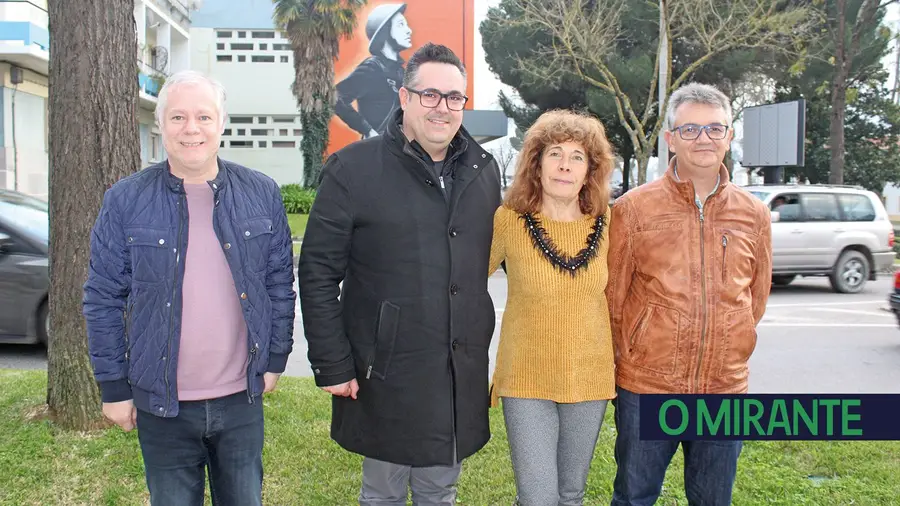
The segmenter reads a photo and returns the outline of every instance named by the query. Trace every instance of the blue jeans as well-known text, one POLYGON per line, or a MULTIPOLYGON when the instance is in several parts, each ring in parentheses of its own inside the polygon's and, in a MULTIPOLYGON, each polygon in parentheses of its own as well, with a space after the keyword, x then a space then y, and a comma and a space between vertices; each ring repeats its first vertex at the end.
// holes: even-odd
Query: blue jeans
POLYGON ((690 506, 726 506, 731 504, 732 492, 737 469, 737 463, 742 447, 742 441, 648 441, 639 439, 639 395, 617 387, 617 397, 613 402, 617 437, 614 450, 617 467, 611 506, 652 506, 659 497, 667 468, 679 445, 683 447, 685 493, 690 506))
POLYGON ((260 506, 263 476, 262 459, 264 427, 262 397, 256 397, 253 404, 249 404, 246 390, 235 394, 211 400, 179 402, 179 414, 173 418, 163 418, 137 410, 137 430, 145 466, 146 479, 153 506, 172 505, 203 506, 206 474, 209 475, 212 504, 216 506, 260 506))

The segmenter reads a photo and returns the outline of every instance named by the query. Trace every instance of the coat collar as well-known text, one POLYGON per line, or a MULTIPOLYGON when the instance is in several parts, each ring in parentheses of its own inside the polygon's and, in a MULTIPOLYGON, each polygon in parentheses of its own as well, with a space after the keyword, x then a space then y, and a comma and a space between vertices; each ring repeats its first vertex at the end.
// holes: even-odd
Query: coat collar
MULTIPOLYGON (((217 161, 218 171, 216 177, 212 180, 207 181, 215 196, 226 186, 229 179, 228 174, 229 170, 226 162, 217 156, 217 161)), ((162 164, 165 171, 165 176, 167 187, 172 191, 178 193, 184 193, 183 187, 184 183, 183 179, 172 174, 168 158, 162 164)))

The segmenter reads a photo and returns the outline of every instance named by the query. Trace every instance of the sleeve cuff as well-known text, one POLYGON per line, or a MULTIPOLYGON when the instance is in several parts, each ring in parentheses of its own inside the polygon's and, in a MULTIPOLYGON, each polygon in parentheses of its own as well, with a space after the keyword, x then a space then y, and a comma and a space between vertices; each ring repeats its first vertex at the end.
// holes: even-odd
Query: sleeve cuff
POLYGON ((322 387, 338 385, 349 381, 357 377, 352 356, 347 358, 335 364, 330 364, 326 366, 320 365, 314 365, 313 369, 316 385, 322 387))
POLYGON ((133 398, 131 387, 127 380, 123 379, 124 380, 119 380, 99 382, 102 402, 106 403, 119 402, 130 400, 133 398))
POLYGON ((280 374, 285 371, 288 358, 288 354, 270 353, 268 365, 267 372, 280 374))

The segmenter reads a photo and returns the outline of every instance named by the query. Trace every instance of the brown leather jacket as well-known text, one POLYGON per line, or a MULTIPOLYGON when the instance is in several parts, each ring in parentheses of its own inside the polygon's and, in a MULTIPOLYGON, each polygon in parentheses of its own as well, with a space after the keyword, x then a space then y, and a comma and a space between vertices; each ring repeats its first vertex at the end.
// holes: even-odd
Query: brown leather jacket
POLYGON ((674 158, 665 176, 628 192, 615 202, 610 222, 609 275, 607 293, 615 349, 618 386, 636 393, 745 393, 748 388, 748 360, 756 345, 756 327, 764 313, 771 285, 771 218, 766 206, 751 194, 729 182, 728 173, 723 165, 720 170, 720 186, 704 203, 702 215, 696 203, 693 185, 690 181, 677 181, 673 172, 674 158))

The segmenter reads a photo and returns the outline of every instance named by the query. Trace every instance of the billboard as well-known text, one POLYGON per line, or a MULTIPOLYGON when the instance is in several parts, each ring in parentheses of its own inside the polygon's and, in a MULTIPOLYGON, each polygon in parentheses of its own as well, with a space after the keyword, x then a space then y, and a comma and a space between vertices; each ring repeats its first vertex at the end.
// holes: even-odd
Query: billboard
POLYGON ((335 63, 335 82, 337 93, 335 112, 330 122, 328 155, 357 140, 381 134, 386 118, 399 106, 398 91, 402 84, 406 60, 420 47, 428 42, 442 44, 450 48, 464 63, 468 76, 466 94, 470 97, 466 107, 470 109, 474 103, 473 79, 474 41, 474 0, 410 0, 403 2, 380 0, 370 0, 358 13, 357 28, 351 38, 340 40, 338 57, 335 63))
POLYGON ((805 162, 804 140, 805 136, 805 99, 745 108, 743 112, 743 157, 740 163, 745 167, 772 167, 803 166, 805 162))

